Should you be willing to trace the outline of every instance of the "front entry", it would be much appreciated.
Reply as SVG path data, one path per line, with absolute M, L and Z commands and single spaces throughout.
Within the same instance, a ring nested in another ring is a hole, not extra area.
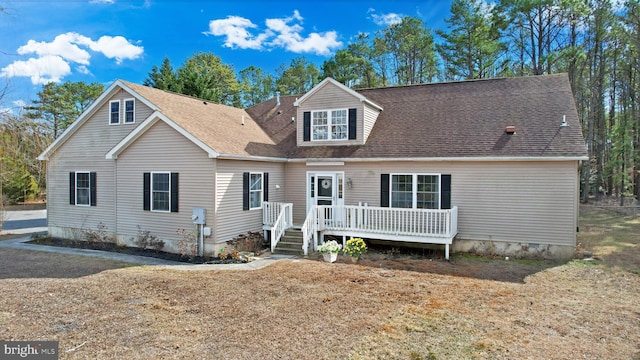
M 344 206 L 344 172 L 307 172 L 307 212 L 310 210 L 312 206 L 321 205 L 327 205 Z

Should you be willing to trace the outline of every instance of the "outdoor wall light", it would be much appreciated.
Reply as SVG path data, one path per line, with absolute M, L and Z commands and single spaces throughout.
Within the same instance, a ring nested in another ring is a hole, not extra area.
M 352 178 L 347 178 L 346 183 L 347 183 L 347 187 L 350 189 L 351 189 L 353 184 L 352 182 Z

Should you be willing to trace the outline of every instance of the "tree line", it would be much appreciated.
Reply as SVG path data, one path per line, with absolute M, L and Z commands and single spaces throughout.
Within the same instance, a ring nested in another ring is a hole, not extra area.
M 444 30 L 433 31 L 419 18 L 407 17 L 372 34 L 362 34 L 318 67 L 301 56 L 281 65 L 273 74 L 253 65 L 237 72 L 212 52 L 197 52 L 175 69 L 168 57 L 151 69 L 144 81 L 145 85 L 237 107 L 251 106 L 273 97 L 276 91 L 284 95 L 305 93 L 327 76 L 353 88 L 363 88 L 517 76 L 531 76 L 568 72 L 590 157 L 581 166 L 581 195 L 584 202 L 591 196 L 614 195 L 620 198 L 640 198 L 640 30 L 640 0 L 629 0 L 617 7 L 609 0 L 501 0 L 494 4 L 479 0 L 453 0 Z M 26 188 L 16 180 L 31 174 L 31 189 L 44 186 L 42 171 L 35 171 L 35 164 L 27 164 L 44 146 L 61 133 L 103 89 L 97 84 L 65 83 L 45 85 L 35 101 L 21 115 L 5 117 L 2 123 L 2 149 L 19 149 L 14 136 L 38 132 L 38 144 L 26 146 L 36 154 L 24 154 L 21 160 L 15 160 L 16 154 L 0 154 L 6 170 L 1 173 L 3 184 L 17 183 L 16 188 Z

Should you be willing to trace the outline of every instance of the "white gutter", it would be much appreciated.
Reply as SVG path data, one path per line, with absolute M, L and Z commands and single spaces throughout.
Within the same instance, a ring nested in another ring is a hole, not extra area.
M 273 157 L 261 156 L 246 155 L 224 154 L 220 154 L 215 158 L 220 159 L 234 160 L 251 161 L 255 161 L 278 162 L 286 162 L 290 159 L 284 158 Z
M 395 161 L 421 162 L 428 161 L 433 162 L 454 161 L 475 161 L 479 162 L 484 161 L 571 161 L 588 160 L 587 156 L 579 157 L 581 156 L 563 157 L 559 156 L 551 157 L 502 157 L 492 156 L 490 157 L 431 157 L 383 158 L 310 158 L 289 159 L 288 162 L 327 162 L 332 161 L 355 162 L 372 162 Z

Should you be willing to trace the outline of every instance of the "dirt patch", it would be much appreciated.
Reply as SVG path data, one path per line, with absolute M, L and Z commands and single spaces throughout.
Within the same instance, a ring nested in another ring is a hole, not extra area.
M 76 278 L 99 273 L 106 270 L 122 268 L 132 266 L 132 264 L 116 261 L 92 257 L 81 256 L 35 251 L 0 248 L 0 279 L 22 278 Z

